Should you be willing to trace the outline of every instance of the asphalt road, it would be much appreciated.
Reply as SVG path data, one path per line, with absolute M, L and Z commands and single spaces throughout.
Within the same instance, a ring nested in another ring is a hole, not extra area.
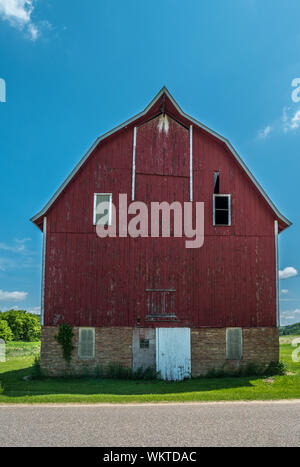
M 0 406 L 0 446 L 25 446 L 62 446 L 119 447 L 130 446 L 161 447 L 242 446 L 300 446 L 300 399 L 299 401 L 215 403 L 140 405 L 90 405 L 80 406 L 76 405 L 60 406 Z

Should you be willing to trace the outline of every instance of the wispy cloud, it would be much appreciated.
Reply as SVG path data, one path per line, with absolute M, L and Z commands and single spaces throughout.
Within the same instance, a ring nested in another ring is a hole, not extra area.
M 1 290 L 0 291 L 0 301 L 10 301 L 17 302 L 26 300 L 28 293 L 26 292 L 18 292 L 20 291 L 9 292 Z
M 281 292 L 283 294 L 288 294 L 288 290 L 286 289 L 282 289 Z
M 0 241 L 0 250 L 7 251 L 15 253 L 20 253 L 25 251 L 25 245 L 23 241 L 15 241 L 16 244 L 14 245 L 9 245 L 5 243 L 1 243 Z
M 259 131 L 258 134 L 258 138 L 261 139 L 265 139 L 270 133 L 272 129 L 273 128 L 269 125 L 264 128 L 264 129 Z
M 28 242 L 32 240 L 30 238 L 27 238 L 23 239 L 14 239 L 13 243 L 12 244 L 8 244 L 3 242 L 0 242 L 0 250 L 8 252 L 29 254 L 30 253 L 26 246 L 27 241 Z
M 8 21 L 12 27 L 25 31 L 27 35 L 31 40 L 35 41 L 39 37 L 41 32 L 39 26 L 33 21 L 32 16 L 35 6 L 36 0 L 0 0 L 0 17 L 4 20 Z
M 0 257 L 0 271 L 5 271 L 9 269 L 14 269 L 38 267 L 38 264 L 36 264 L 36 252 L 27 247 L 29 246 L 26 244 L 32 240 L 29 238 L 22 239 L 14 239 L 13 243 L 8 243 L 0 242 L 0 253 L 2 250 L 3 254 Z
M 296 109 L 293 110 L 289 107 L 284 107 L 283 112 L 282 118 L 283 128 L 284 132 L 286 133 L 290 131 L 294 131 L 298 129 L 300 126 L 300 109 L 294 110 Z
M 284 325 L 293 324 L 300 321 L 300 309 L 296 309 L 292 310 L 283 311 L 280 313 L 280 317 L 281 325 Z
M 35 307 L 28 308 L 28 310 L 26 310 L 30 313 L 35 314 L 40 314 L 41 312 L 41 307 L 39 306 Z
M 279 279 L 287 279 L 298 275 L 298 271 L 293 267 L 287 267 L 284 269 L 279 271 Z

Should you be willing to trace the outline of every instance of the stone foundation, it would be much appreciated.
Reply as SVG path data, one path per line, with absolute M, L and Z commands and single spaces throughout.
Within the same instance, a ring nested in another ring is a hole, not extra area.
M 241 367 L 246 367 L 249 363 L 264 364 L 266 365 L 273 361 L 279 362 L 279 330 L 276 328 L 243 328 L 243 356 L 241 360 L 226 360 L 226 328 L 217 329 L 215 328 L 205 328 L 191 329 L 191 350 L 192 372 L 192 377 L 203 375 L 213 369 L 223 369 L 226 371 L 231 371 Z
M 120 364 L 125 367 L 132 367 L 132 328 L 95 328 L 95 358 L 92 360 L 87 360 L 79 359 L 78 354 L 79 327 L 73 327 L 73 344 L 74 348 L 70 364 L 67 365 L 63 357 L 62 348 L 55 338 L 55 336 L 58 332 L 58 327 L 42 327 L 41 358 L 41 366 L 44 372 L 50 376 L 58 376 L 68 373 L 77 375 L 94 372 L 99 367 L 104 367 L 110 364 Z
M 58 332 L 58 327 L 42 327 L 41 365 L 44 372 L 50 376 L 57 376 L 70 373 L 77 375 L 94 372 L 99 367 L 104 368 L 111 364 L 120 364 L 125 367 L 132 368 L 133 356 L 133 328 L 128 327 L 116 328 L 95 328 L 95 358 L 91 360 L 78 359 L 78 345 L 79 327 L 73 327 L 74 336 L 73 341 L 74 349 L 70 365 L 66 364 L 62 354 L 62 349 L 54 337 Z M 191 355 L 192 377 L 203 375 L 213 369 L 220 369 L 231 370 L 252 363 L 262 363 L 267 364 L 272 361 L 279 361 L 279 333 L 277 328 L 243 328 L 243 359 L 236 361 L 226 360 L 226 328 L 191 328 Z

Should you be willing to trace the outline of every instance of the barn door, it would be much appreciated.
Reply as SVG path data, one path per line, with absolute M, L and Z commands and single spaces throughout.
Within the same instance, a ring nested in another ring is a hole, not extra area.
M 166 380 L 182 380 L 191 376 L 191 347 L 190 328 L 156 328 L 156 368 L 158 372 L 160 372 L 161 377 Z

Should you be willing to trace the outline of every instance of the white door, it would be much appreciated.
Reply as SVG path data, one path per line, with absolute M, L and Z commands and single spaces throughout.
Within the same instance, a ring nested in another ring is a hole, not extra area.
M 182 380 L 191 376 L 191 345 L 190 328 L 156 328 L 156 368 L 163 380 Z

